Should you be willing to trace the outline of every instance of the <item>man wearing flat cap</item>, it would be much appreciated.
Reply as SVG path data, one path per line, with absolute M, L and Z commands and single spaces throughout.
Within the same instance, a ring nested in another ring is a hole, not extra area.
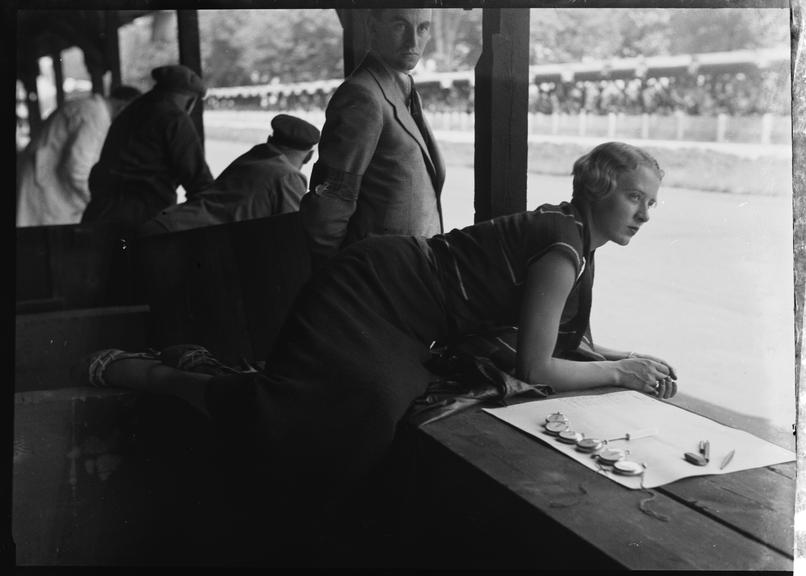
M 111 125 L 98 162 L 92 169 L 89 182 L 91 197 L 81 222 L 115 222 L 124 230 L 133 232 L 164 209 L 177 203 L 177 186 L 182 185 L 188 198 L 192 198 L 211 185 L 214 181 L 205 159 L 200 138 L 189 115 L 196 103 L 207 92 L 203 80 L 189 68 L 177 64 L 153 69 L 151 74 L 155 82 L 154 87 L 124 110 Z
M 272 133 L 265 143 L 256 145 L 232 162 L 219 176 L 211 187 L 181 204 L 164 209 L 153 219 L 145 224 L 140 231 L 140 235 L 150 235 L 271 216 L 298 210 L 301 197 L 307 191 L 307 180 L 300 168 L 312 158 L 314 146 L 319 142 L 320 132 L 315 126 L 299 118 L 281 113 L 271 120 Z

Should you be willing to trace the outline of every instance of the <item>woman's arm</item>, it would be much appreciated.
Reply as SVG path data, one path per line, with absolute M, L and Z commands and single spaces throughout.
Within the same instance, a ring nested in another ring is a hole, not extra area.
M 633 358 L 587 362 L 572 361 L 553 357 L 562 311 L 575 280 L 576 272 L 569 258 L 559 252 L 550 251 L 529 266 L 520 316 L 518 343 L 517 376 L 528 383 L 549 385 L 558 392 L 593 388 L 603 386 L 619 386 L 655 395 L 658 381 L 665 381 L 671 372 L 664 364 L 648 358 Z M 670 397 L 665 392 L 662 397 Z

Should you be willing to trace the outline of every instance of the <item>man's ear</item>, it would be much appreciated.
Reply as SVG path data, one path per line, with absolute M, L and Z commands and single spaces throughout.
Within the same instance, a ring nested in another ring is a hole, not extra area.
M 313 155 L 313 150 L 309 150 L 304 159 L 302 165 L 303 163 L 303 165 L 307 163 L 312 159 Z

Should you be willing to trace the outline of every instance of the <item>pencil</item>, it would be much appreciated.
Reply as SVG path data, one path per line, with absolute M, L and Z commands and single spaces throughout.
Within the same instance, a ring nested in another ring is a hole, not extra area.
M 724 469 L 731 461 L 735 453 L 735 450 L 731 450 L 724 458 L 721 463 L 720 466 L 720 470 Z

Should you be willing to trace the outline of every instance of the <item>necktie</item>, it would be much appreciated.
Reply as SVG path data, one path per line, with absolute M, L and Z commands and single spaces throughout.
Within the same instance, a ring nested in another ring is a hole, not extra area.
M 410 97 L 410 108 L 412 116 L 419 129 L 429 151 L 429 154 L 433 157 L 433 143 L 430 136 L 430 131 L 426 128 L 422 110 L 420 97 L 414 85 L 413 79 L 410 76 L 410 84 L 411 88 Z

